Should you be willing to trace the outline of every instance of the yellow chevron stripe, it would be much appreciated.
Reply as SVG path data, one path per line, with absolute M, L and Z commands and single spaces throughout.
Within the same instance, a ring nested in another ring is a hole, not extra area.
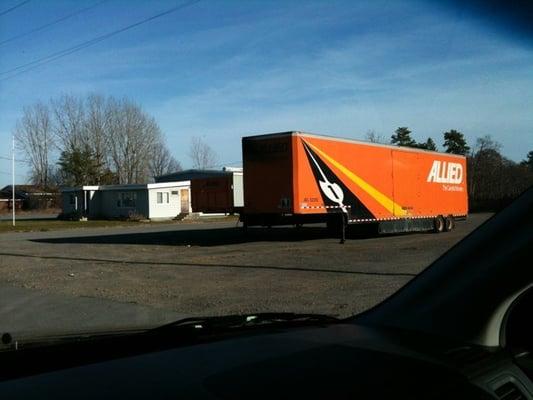
M 352 181 L 373 198 L 386 209 L 395 216 L 405 216 L 409 214 L 398 204 L 358 176 L 324 152 L 308 142 L 304 142 L 308 145 L 323 158 L 338 169 Z

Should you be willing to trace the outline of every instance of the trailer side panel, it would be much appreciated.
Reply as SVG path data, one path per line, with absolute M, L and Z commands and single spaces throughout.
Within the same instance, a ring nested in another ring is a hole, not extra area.
M 458 217 L 467 215 L 468 209 L 466 179 L 466 161 L 464 157 L 456 157 L 441 153 L 427 152 L 413 152 L 398 150 L 392 150 L 393 168 L 394 202 L 404 210 L 407 216 L 423 216 L 452 215 Z
M 296 172 L 295 187 L 297 214 L 338 212 L 339 209 L 349 208 L 351 220 L 383 220 L 397 218 L 409 218 L 432 217 L 439 215 L 463 216 L 467 214 L 466 169 L 465 158 L 446 154 L 350 142 L 301 134 L 296 136 L 299 142 L 296 146 L 298 165 Z

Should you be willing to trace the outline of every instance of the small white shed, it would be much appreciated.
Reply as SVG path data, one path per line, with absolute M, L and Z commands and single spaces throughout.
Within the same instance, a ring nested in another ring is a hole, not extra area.
M 62 188 L 63 213 L 68 214 L 76 212 L 90 218 L 110 218 L 127 217 L 135 215 L 154 220 L 172 219 L 181 214 L 189 214 L 191 210 L 190 181 L 172 182 L 145 184 L 87 186 Z

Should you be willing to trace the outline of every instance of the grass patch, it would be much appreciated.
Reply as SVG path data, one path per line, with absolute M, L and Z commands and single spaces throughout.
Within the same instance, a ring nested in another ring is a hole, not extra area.
M 200 223 L 219 222 L 237 221 L 238 217 L 234 216 L 222 217 L 218 217 L 200 218 L 192 220 L 174 221 L 175 220 L 161 221 L 155 221 L 145 222 L 121 220 L 99 220 L 77 221 L 70 221 L 53 219 L 37 220 L 17 220 L 14 228 L 11 221 L 0 221 L 0 233 L 17 232 L 42 232 L 67 229 L 86 228 L 116 227 L 129 226 L 149 226 L 167 224 Z
M 41 231 L 41 232 L 57 230 L 83 228 L 90 228 L 109 227 L 126 226 L 139 225 L 139 222 L 122 221 L 102 220 L 76 221 L 50 220 L 17 220 L 14 228 L 11 221 L 0 221 L 0 233 L 13 232 L 28 232 Z M 153 222 L 149 224 L 158 224 L 161 222 Z M 166 221 L 162 223 L 173 223 L 170 221 Z

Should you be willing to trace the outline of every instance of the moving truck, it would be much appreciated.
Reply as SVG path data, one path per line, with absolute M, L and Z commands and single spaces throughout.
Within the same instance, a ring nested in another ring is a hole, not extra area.
M 217 171 L 200 178 L 191 179 L 191 206 L 193 212 L 212 213 L 227 213 L 232 214 L 240 211 L 243 206 L 243 175 L 242 168 L 233 168 L 225 167 L 223 171 Z
M 452 230 L 456 220 L 466 218 L 468 210 L 466 179 L 466 159 L 462 156 L 404 147 L 399 147 L 299 132 L 283 132 L 272 134 L 244 137 L 242 142 L 244 177 L 244 208 L 240 218 L 244 227 L 255 225 L 297 224 L 324 222 L 332 229 L 338 229 L 344 238 L 344 229 L 347 224 L 366 224 L 377 228 L 380 233 L 432 230 L 436 232 Z

